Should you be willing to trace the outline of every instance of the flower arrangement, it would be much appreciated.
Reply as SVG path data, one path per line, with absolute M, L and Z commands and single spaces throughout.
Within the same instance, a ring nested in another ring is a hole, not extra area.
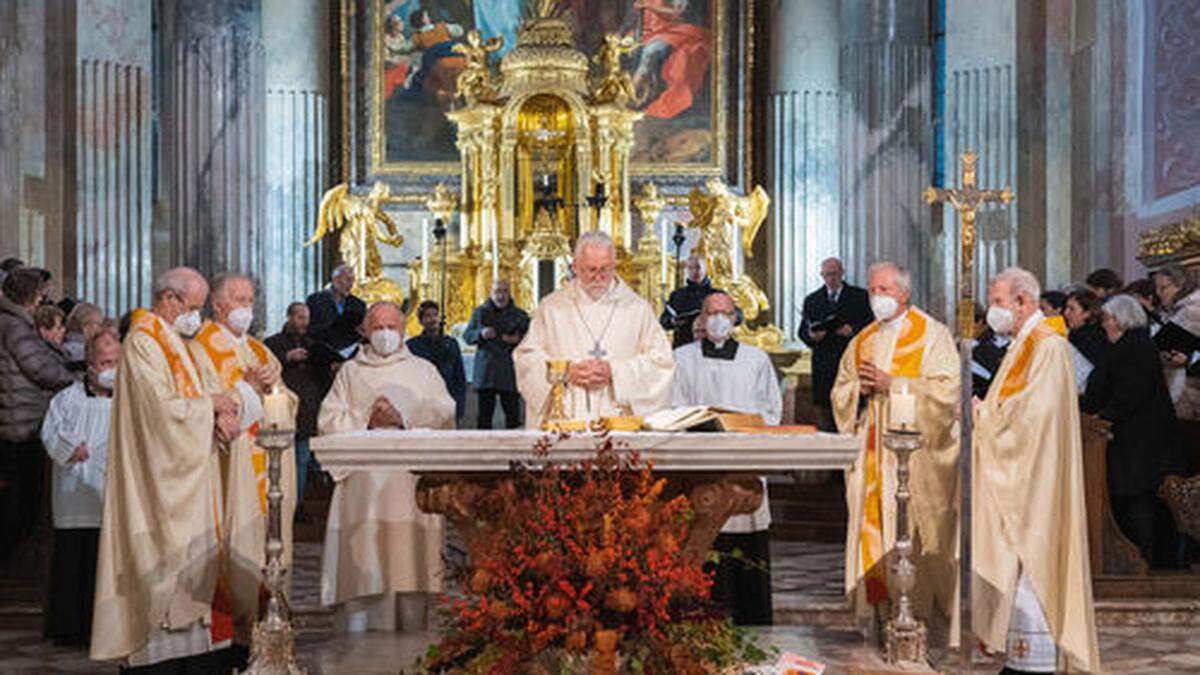
M 651 463 L 643 463 L 636 451 L 615 447 L 610 437 L 601 436 L 595 458 L 571 465 L 556 465 L 549 456 L 556 439 L 547 438 L 538 443 L 538 466 L 516 469 L 477 503 L 477 530 L 470 534 L 472 561 L 460 575 L 461 596 L 447 599 L 448 631 L 419 664 L 424 671 L 502 674 L 582 672 L 719 673 L 741 664 L 759 662 L 769 656 L 714 611 L 708 595 L 713 581 L 700 563 L 688 559 L 683 550 L 692 511 L 685 495 L 667 497 L 665 479 L 653 476 Z

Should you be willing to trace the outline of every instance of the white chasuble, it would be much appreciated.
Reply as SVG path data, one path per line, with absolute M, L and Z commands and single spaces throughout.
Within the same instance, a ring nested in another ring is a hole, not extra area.
M 267 451 L 255 443 L 263 411 L 260 397 L 243 379 L 246 372 L 254 368 L 265 367 L 278 372 L 281 366 L 270 350 L 252 336 L 244 335 L 239 338 L 214 321 L 207 321 L 188 345 L 206 391 L 233 395 L 240 400 L 242 409 L 242 431 L 221 455 L 224 505 L 224 529 L 229 545 L 225 562 L 227 568 L 239 641 L 248 643 L 258 612 L 262 574 L 265 558 L 268 477 L 267 472 Z M 281 536 L 284 548 L 282 562 L 290 571 L 292 567 L 293 517 L 296 506 L 296 474 L 294 450 L 292 446 L 282 452 L 280 481 L 283 494 L 281 505 Z M 299 400 L 280 383 L 281 390 L 287 395 L 293 420 Z
M 442 585 L 442 517 L 419 511 L 415 496 L 417 477 L 406 471 L 363 471 L 333 475 L 336 482 L 327 523 L 322 566 L 321 603 L 331 605 L 362 597 L 401 592 L 440 592 Z M 367 430 L 372 404 L 382 395 L 402 414 L 407 429 L 453 428 L 456 406 L 435 366 L 402 347 L 397 353 L 382 358 L 369 346 L 362 347 L 354 359 L 345 363 L 339 370 L 332 387 L 320 410 L 318 424 L 321 435 Z
M 534 313 L 529 332 L 513 353 L 518 388 L 526 404 L 526 427 L 538 428 L 550 389 L 546 376 L 546 360 L 584 361 L 595 358 L 609 361 L 613 379 L 607 387 L 593 390 L 567 385 L 564 407 L 567 418 L 582 420 L 620 414 L 647 415 L 665 407 L 669 404 L 674 366 L 670 344 L 649 304 L 635 293 L 618 278 L 611 289 L 595 301 L 574 281 L 543 299 Z
M 1037 603 L 1023 609 L 1042 611 L 1054 640 L 1071 668 L 1097 672 L 1100 666 L 1094 615 L 1087 535 L 1080 421 L 1071 354 L 1066 340 L 1045 323 L 1040 312 L 1030 317 L 1009 348 L 986 399 L 975 411 L 972 488 L 972 630 L 992 651 L 1004 650 L 1018 593 L 1018 575 L 1026 577 Z
M 218 583 L 221 510 L 219 465 L 213 438 L 214 411 L 211 399 L 202 393 L 200 378 L 181 339 L 159 316 L 138 309 L 123 345 L 113 403 L 96 583 L 91 658 L 101 660 L 130 657 L 133 665 L 195 654 L 227 643 L 233 635 L 227 600 Z
M 852 339 L 843 355 L 831 399 L 838 430 L 862 438 L 860 453 L 846 476 L 846 497 L 849 514 L 844 583 L 859 619 L 872 617 L 873 606 L 887 599 L 895 589 L 888 579 L 887 561 L 896 541 L 896 456 L 883 445 L 883 433 L 889 426 L 889 392 L 877 392 L 864 401 L 859 382 L 859 369 L 868 361 L 885 370 L 893 377 L 893 390 L 904 384 L 916 398 L 916 426 L 922 437 L 922 449 L 910 457 L 910 534 L 913 538 L 917 577 L 914 599 L 918 614 L 928 619 L 935 608 L 950 624 L 950 645 L 958 644 L 958 488 L 959 426 L 957 420 L 961 380 L 958 354 L 949 329 L 914 306 L 893 321 L 872 323 Z

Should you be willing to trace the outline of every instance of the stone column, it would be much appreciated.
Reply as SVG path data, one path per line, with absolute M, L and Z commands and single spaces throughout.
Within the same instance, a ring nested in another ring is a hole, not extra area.
M 320 200 L 328 185 L 328 119 L 330 36 L 330 3 L 323 0 L 263 0 L 263 36 L 266 65 L 266 159 L 265 166 L 266 206 L 261 245 L 270 260 L 263 278 L 266 329 L 273 330 L 283 319 L 287 305 L 317 289 L 322 282 L 321 243 L 305 249 L 302 245 L 314 232 Z
M 840 162 L 840 220 L 846 266 L 851 279 L 864 283 L 867 266 L 881 259 L 890 259 L 911 268 L 916 302 L 929 297 L 935 276 L 940 277 L 940 268 L 935 272 L 929 251 L 932 239 L 930 211 L 920 195 L 932 177 L 931 140 L 931 95 L 928 3 L 905 0 L 845 0 L 841 5 L 841 49 L 839 62 L 841 151 Z
M 958 0 L 947 5 L 944 128 L 942 148 L 945 187 L 961 187 L 961 167 L 958 156 L 971 149 L 978 155 L 978 182 L 983 188 L 1017 187 L 1017 157 L 1016 0 Z M 995 204 L 986 206 L 977 219 L 978 236 L 975 257 L 975 298 L 985 298 L 989 279 L 1003 269 L 1018 263 L 1017 207 L 1014 203 L 1006 206 Z M 946 289 L 956 289 L 961 257 L 958 216 L 951 208 L 942 208 L 943 220 L 941 232 L 936 235 L 937 247 L 945 262 L 940 283 Z M 945 293 L 944 317 L 953 317 L 955 293 Z
M 261 0 L 209 0 L 205 2 L 162 2 L 163 59 L 164 63 L 163 122 L 164 161 L 162 171 L 169 203 L 167 213 L 172 243 L 171 263 L 191 265 L 207 276 L 226 271 L 245 273 L 262 280 L 266 253 L 261 247 L 264 218 L 265 84 Z
M 821 283 L 817 270 L 821 259 L 840 254 L 838 139 L 838 61 L 840 20 L 837 0 L 775 0 L 770 7 L 771 44 L 770 65 L 770 91 L 767 110 L 767 163 L 768 189 L 773 201 L 769 224 L 774 320 L 789 339 L 796 339 L 805 295 Z

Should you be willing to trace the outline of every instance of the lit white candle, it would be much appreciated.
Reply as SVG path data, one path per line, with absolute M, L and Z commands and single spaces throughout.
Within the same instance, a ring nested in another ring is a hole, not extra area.
M 660 234 L 659 234 L 661 253 L 661 279 L 664 284 L 667 282 L 668 259 L 668 246 L 666 226 L 666 219 L 660 215 L 658 225 Z
M 264 421 L 267 428 L 280 429 L 293 428 L 293 424 L 289 402 L 287 396 L 277 388 L 263 396 Z
M 428 243 L 429 233 L 429 221 L 427 217 L 422 223 L 421 278 L 422 283 L 429 283 L 429 247 Z
M 914 428 L 916 413 L 916 397 L 909 392 L 907 384 L 903 384 L 900 390 L 890 394 L 890 424 L 892 428 Z

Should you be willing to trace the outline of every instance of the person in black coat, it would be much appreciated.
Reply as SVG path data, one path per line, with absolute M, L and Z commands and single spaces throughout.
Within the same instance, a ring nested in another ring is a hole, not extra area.
M 305 300 L 310 312 L 310 324 L 308 334 L 314 342 L 328 348 L 318 355 L 322 361 L 341 361 L 351 357 L 362 336 L 359 331 L 367 309 L 364 302 L 351 294 L 355 281 L 354 269 L 342 264 L 333 271 L 329 288 L 312 294 Z
M 1090 290 L 1077 290 L 1068 295 L 1063 314 L 1068 330 L 1068 341 L 1095 367 L 1101 366 L 1111 346 L 1100 324 L 1100 298 Z
M 316 464 L 309 451 L 309 439 L 317 434 L 317 421 L 320 405 L 332 384 L 329 368 L 320 364 L 313 352 L 313 341 L 308 332 L 310 321 L 310 311 L 305 302 L 292 302 L 287 309 L 287 321 L 281 331 L 265 339 L 264 343 L 281 363 L 283 383 L 299 398 L 296 420 L 295 447 L 298 517 L 303 520 L 303 499 L 309 463 Z
M 1107 470 L 1109 494 L 1115 520 L 1129 539 L 1138 547 L 1146 561 L 1153 567 L 1174 567 L 1177 538 L 1173 518 L 1156 493 L 1162 480 L 1169 474 L 1187 476 L 1192 473 L 1189 460 L 1182 451 L 1173 404 L 1166 386 L 1157 350 L 1146 329 L 1145 313 L 1138 301 L 1125 294 L 1108 299 L 1101 309 L 1102 327 L 1111 346 L 1106 359 L 1092 373 L 1081 403 L 1084 412 L 1097 415 L 1112 423 L 1112 436 L 1107 449 Z
M 493 285 L 491 297 L 474 310 L 464 334 L 464 340 L 469 344 L 477 346 L 473 369 L 473 384 L 477 391 L 479 408 L 477 426 L 481 429 L 491 429 L 496 402 L 499 397 L 504 412 L 506 428 L 513 429 L 522 427 L 521 398 L 518 392 L 512 353 L 529 329 L 530 316 L 513 303 L 509 283 L 498 279 Z
M 704 262 L 699 256 L 691 255 L 685 263 L 686 277 L 685 286 L 674 290 L 669 297 L 663 312 L 660 317 L 660 323 L 664 330 L 673 331 L 673 349 L 692 343 L 694 339 L 692 324 L 699 315 L 705 298 L 718 290 L 712 287 L 711 281 L 706 275 Z
M 426 300 L 418 306 L 418 318 L 423 330 L 421 334 L 407 340 L 406 345 L 413 354 L 429 361 L 435 365 L 456 405 L 456 420 L 461 420 L 465 409 L 466 391 L 466 380 L 461 351 L 456 339 L 444 334 L 439 305 L 433 301 Z
M 838 258 L 829 258 L 821 263 L 820 273 L 825 286 L 808 295 L 804 301 L 802 320 L 797 336 L 812 349 L 812 378 L 813 400 L 821 411 L 818 427 L 824 431 L 836 431 L 831 408 L 830 397 L 842 355 L 853 336 L 874 320 L 867 290 L 844 283 L 844 267 Z

